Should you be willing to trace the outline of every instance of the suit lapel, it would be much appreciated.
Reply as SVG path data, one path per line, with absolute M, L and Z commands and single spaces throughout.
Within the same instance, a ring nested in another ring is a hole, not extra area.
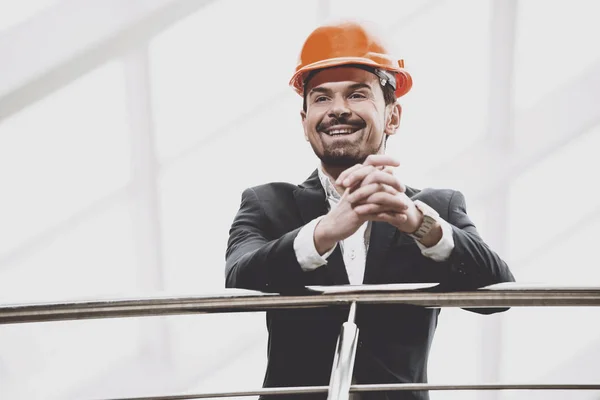
M 327 213 L 327 207 L 325 193 L 320 183 L 316 169 L 315 172 L 301 185 L 297 188 L 293 192 L 300 214 L 303 225 L 318 217 Z
M 319 179 L 317 170 L 315 170 L 307 180 L 294 191 L 294 196 L 299 210 L 303 225 L 322 215 L 327 214 L 328 206 L 324 190 Z M 349 282 L 341 251 L 339 244 L 328 258 L 327 265 L 319 268 L 327 272 L 327 283 L 338 285 L 350 283 Z

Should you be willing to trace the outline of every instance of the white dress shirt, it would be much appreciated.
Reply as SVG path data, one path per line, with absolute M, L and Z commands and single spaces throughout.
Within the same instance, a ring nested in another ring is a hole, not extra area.
M 299 232 L 294 241 L 294 249 L 298 262 L 304 271 L 311 271 L 327 263 L 327 259 L 339 243 L 350 284 L 359 285 L 363 283 L 366 259 L 372 225 L 370 221 L 366 222 L 351 236 L 339 242 L 322 256 L 318 254 L 314 241 L 314 230 L 323 215 L 306 224 Z M 442 237 L 437 244 L 429 248 L 416 241 L 423 255 L 437 261 L 444 261 L 449 257 L 454 247 L 454 242 L 452 234 L 452 229 L 449 223 L 440 218 L 440 223 L 442 230 Z M 327 175 L 318 167 L 318 175 L 326 195 L 330 209 L 336 207 L 341 197 Z

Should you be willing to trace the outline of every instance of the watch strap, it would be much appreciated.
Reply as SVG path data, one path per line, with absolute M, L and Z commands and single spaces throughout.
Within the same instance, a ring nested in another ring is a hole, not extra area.
M 417 230 L 409 235 L 411 237 L 417 240 L 421 239 L 425 236 L 432 230 L 436 223 L 439 215 L 435 210 L 426 204 L 419 200 L 414 201 L 416 208 L 423 214 L 423 219 L 421 224 Z

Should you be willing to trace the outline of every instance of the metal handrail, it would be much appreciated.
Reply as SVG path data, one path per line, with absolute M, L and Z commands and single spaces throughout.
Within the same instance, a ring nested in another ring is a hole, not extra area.
M 449 384 L 431 384 L 410 383 L 406 384 L 374 384 L 352 385 L 349 392 L 358 393 L 384 391 L 444 391 L 457 390 L 462 391 L 485 390 L 600 390 L 600 384 L 474 384 L 470 385 L 466 384 L 461 385 Z M 312 386 L 308 387 L 264 388 L 255 390 L 190 394 L 168 395 L 105 399 L 103 400 L 186 400 L 216 398 L 245 397 L 250 396 L 266 396 L 300 394 L 309 394 L 326 393 L 330 386 Z
M 202 313 L 252 312 L 274 309 L 315 307 L 349 305 L 354 302 L 361 304 L 406 304 L 437 308 L 443 307 L 484 308 L 566 306 L 600 306 L 600 287 L 575 287 L 530 285 L 504 283 L 472 291 L 458 292 L 435 292 L 433 285 L 415 286 L 408 284 L 356 286 L 309 287 L 303 294 L 287 295 L 232 289 L 227 290 L 220 294 L 182 297 L 163 296 L 143 297 L 132 299 L 109 299 L 89 301 L 72 301 L 45 303 L 4 305 L 0 306 L 0 324 L 86 319 L 151 316 Z
M 300 308 L 351 305 L 346 333 L 342 328 L 336 352 L 334 365 L 329 386 L 269 388 L 247 391 L 173 395 L 149 397 L 145 395 L 144 400 L 176 400 L 292 394 L 329 393 L 331 399 L 347 399 L 350 392 L 445 390 L 600 390 L 600 384 L 480 384 L 474 385 L 426 384 L 422 383 L 353 385 L 349 382 L 356 348 L 355 344 L 358 333 L 354 322 L 355 304 L 403 304 L 435 308 L 446 307 L 485 308 L 565 306 L 600 306 L 600 287 L 574 287 L 504 283 L 472 291 L 440 292 L 436 284 L 410 284 L 310 287 L 298 294 L 289 295 L 230 289 L 220 294 L 188 297 L 147 297 L 132 299 L 113 299 L 30 304 L 0 305 L 0 324 L 86 319 L 170 315 L 199 313 L 247 312 L 286 308 Z M 115 400 L 140 400 L 143 398 L 128 398 Z

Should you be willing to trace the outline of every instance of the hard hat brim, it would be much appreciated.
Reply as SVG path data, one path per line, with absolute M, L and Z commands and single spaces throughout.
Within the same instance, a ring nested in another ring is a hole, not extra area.
M 340 66 L 358 64 L 391 71 L 397 73 L 401 73 L 406 76 L 410 77 L 409 73 L 402 69 L 384 66 L 368 58 L 362 57 L 338 57 L 319 61 L 305 66 L 304 66 L 296 71 L 289 83 L 299 95 L 304 96 L 304 81 L 306 74 L 312 71 L 333 67 Z M 404 95 L 410 88 L 405 88 L 397 87 L 397 93 L 402 92 Z M 412 81 L 409 77 L 410 82 L 410 86 L 412 86 Z

